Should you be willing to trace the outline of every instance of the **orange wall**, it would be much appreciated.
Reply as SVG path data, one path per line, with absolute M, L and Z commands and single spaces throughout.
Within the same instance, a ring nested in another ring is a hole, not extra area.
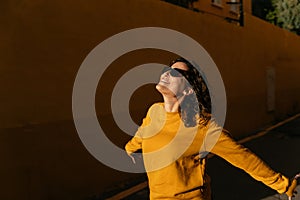
M 107 38 L 115 34 L 132 28 L 148 26 L 165 27 L 179 31 L 190 36 L 199 42 L 210 54 L 219 68 L 225 84 L 228 101 L 228 109 L 226 127 L 237 137 L 241 137 L 275 120 L 280 119 L 299 111 L 300 93 L 299 65 L 300 61 L 300 40 L 298 36 L 273 26 L 246 13 L 244 28 L 229 23 L 219 18 L 181 8 L 168 3 L 155 0 L 131 0 L 97 1 L 93 0 L 63 1 L 55 0 L 49 1 L 37 0 L 10 1 L 4 0 L 0 4 L 1 21 L 0 30 L 0 75 L 1 111 L 0 126 L 1 130 L 0 149 L 2 160 L 0 171 L 2 179 L 0 199 L 82 199 L 102 191 L 116 183 L 137 176 L 130 174 L 118 172 L 102 165 L 87 152 L 78 137 L 72 121 L 71 98 L 73 85 L 77 71 L 85 57 L 94 47 Z M 104 129 L 110 130 L 110 138 L 121 147 L 129 138 L 115 126 L 109 109 L 110 101 L 109 97 L 114 83 L 122 73 L 139 64 L 150 62 L 168 63 L 173 54 L 156 50 L 139 50 L 121 57 L 112 64 L 104 79 L 99 83 L 102 87 L 97 90 L 96 105 L 98 114 Z M 134 95 L 130 107 L 134 119 L 139 123 L 151 101 L 161 99 L 152 86 L 147 86 L 144 93 L 140 88 Z M 274 67 L 276 72 L 276 110 L 270 113 L 266 112 L 266 71 L 267 67 Z

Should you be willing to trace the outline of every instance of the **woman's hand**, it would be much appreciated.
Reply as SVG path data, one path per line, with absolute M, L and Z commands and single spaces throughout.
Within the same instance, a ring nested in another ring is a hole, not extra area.
M 132 160 L 135 165 L 136 163 L 134 156 L 132 154 L 128 154 L 128 155 Z
M 286 192 L 285 192 L 289 198 L 289 200 L 291 200 L 294 195 L 298 193 L 296 192 L 295 189 L 297 185 L 297 178 L 300 177 L 300 174 L 297 174 L 291 182 Z
M 127 155 L 131 158 L 133 163 L 136 164 L 136 160 L 139 162 L 142 158 L 142 154 L 140 153 L 127 152 Z

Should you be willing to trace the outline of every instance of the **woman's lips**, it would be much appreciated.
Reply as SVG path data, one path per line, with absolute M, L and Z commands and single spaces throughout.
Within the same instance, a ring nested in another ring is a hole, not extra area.
M 170 84 L 169 83 L 167 80 L 162 79 L 161 78 L 160 83 L 166 84 Z

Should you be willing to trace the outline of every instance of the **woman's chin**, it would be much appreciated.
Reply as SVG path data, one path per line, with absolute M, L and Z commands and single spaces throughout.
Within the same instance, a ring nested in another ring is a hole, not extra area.
M 156 85 L 156 89 L 160 92 L 165 90 L 169 90 L 168 89 L 165 85 L 159 83 Z
M 160 84 L 160 83 L 156 85 L 156 88 L 161 94 L 166 95 L 173 95 L 173 93 L 168 87 L 163 84 Z

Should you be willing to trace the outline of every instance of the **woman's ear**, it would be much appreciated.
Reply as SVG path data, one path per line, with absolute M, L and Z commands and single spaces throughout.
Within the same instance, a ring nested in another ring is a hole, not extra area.
M 184 96 L 186 96 L 190 95 L 194 93 L 194 91 L 191 87 L 187 87 L 183 92 Z

